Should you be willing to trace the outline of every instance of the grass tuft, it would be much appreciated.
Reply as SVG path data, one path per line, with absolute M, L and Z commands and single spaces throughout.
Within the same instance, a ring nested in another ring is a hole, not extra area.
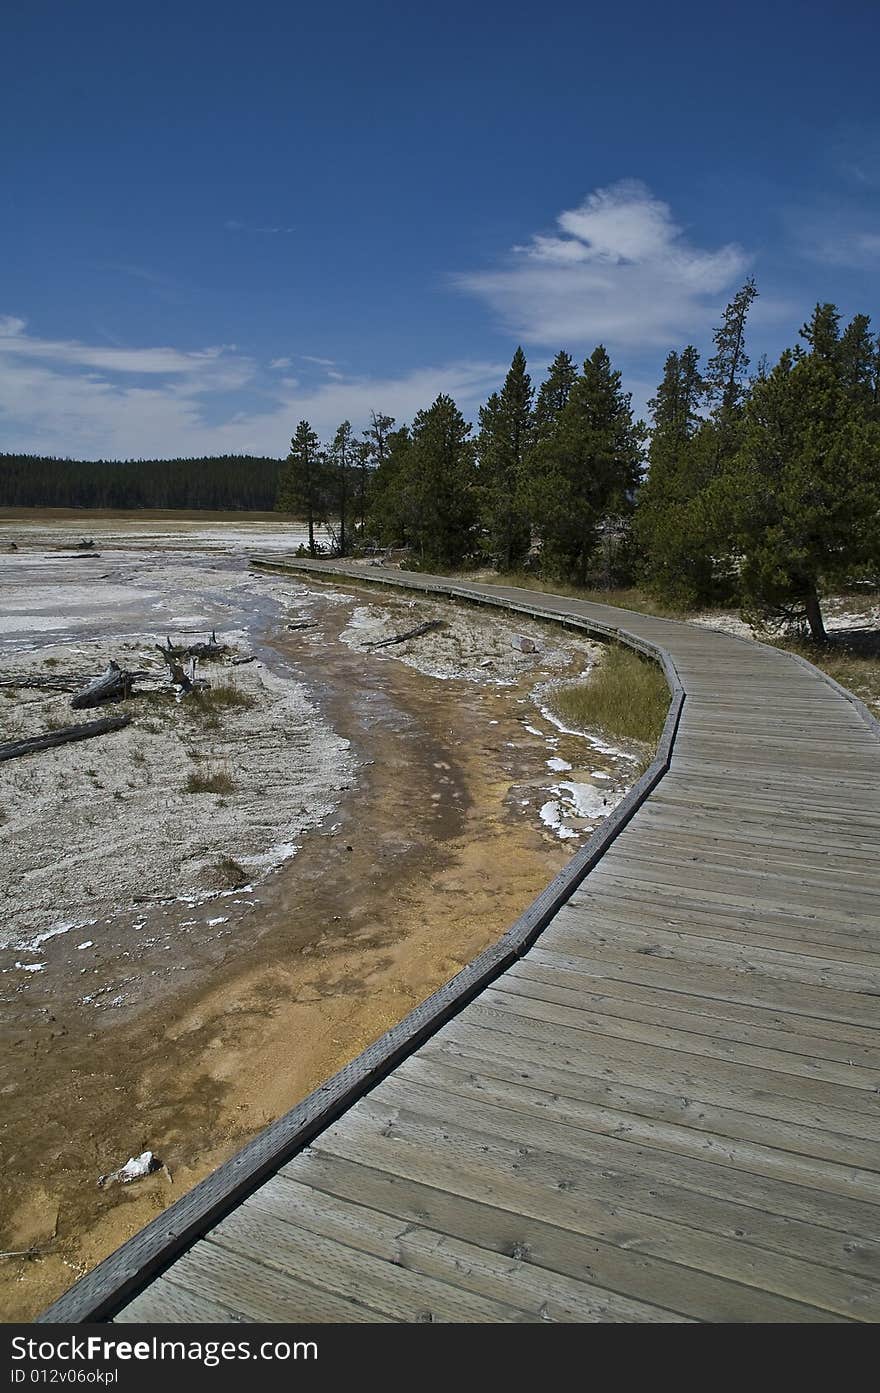
M 243 867 L 233 858 L 229 856 L 224 856 L 216 862 L 213 868 L 213 881 L 218 889 L 238 889 L 247 884 L 249 878 Z
M 670 694 L 662 670 L 653 662 L 620 645 L 611 645 L 601 663 L 585 681 L 559 687 L 550 695 L 550 702 L 557 715 L 569 726 L 580 729 L 599 729 L 612 736 L 654 746 L 661 735 L 670 700 Z
M 226 683 L 199 690 L 195 699 L 207 710 L 246 710 L 253 709 L 257 703 L 255 697 L 231 683 Z
M 195 771 L 188 776 L 183 790 L 188 794 L 209 793 L 221 794 L 234 792 L 236 786 L 234 780 L 228 770 L 222 766 L 202 771 Z

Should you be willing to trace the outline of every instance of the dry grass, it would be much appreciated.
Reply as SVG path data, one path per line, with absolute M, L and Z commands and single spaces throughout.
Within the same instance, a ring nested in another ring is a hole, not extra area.
M 612 736 L 654 746 L 660 738 L 669 704 L 670 695 L 663 673 L 657 665 L 619 644 L 609 648 L 603 661 L 585 681 L 558 688 L 552 695 L 551 703 L 559 717 L 571 727 L 582 729 L 599 729 Z
M 776 641 L 775 646 L 802 656 L 858 697 L 876 714 L 880 713 L 880 654 L 873 655 L 865 644 L 865 651 L 845 639 L 832 637 L 827 644 L 815 644 L 805 640 L 781 639 Z
M 190 794 L 209 793 L 222 794 L 234 792 L 236 786 L 233 777 L 225 767 L 219 766 L 212 769 L 207 769 L 203 771 L 195 771 L 189 775 L 184 786 L 184 792 Z
M 690 612 L 676 606 L 659 601 L 637 588 L 599 590 L 581 588 L 562 582 L 542 579 L 528 572 L 514 572 L 514 573 L 480 577 L 482 583 L 489 585 L 507 585 L 545 593 L 558 594 L 587 601 L 591 603 L 608 605 L 663 618 L 687 619 Z
M 213 880 L 218 889 L 239 889 L 248 883 L 248 875 L 242 866 L 233 857 L 225 856 L 216 862 L 213 871 Z
M 216 713 L 237 710 L 251 710 L 257 705 L 255 697 L 231 683 L 224 683 L 205 688 L 198 689 L 189 696 L 183 705 L 188 712 Z

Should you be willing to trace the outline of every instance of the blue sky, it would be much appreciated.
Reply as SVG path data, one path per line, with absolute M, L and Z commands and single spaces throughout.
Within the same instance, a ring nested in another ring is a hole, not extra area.
M 721 308 L 748 274 L 759 282 L 749 342 L 753 361 L 792 342 L 815 300 L 835 300 L 846 314 L 876 311 L 880 247 L 880 12 L 875 3 L 745 0 L 723 15 L 704 3 L 556 4 L 451 0 L 435 11 L 410 3 L 302 4 L 187 0 L 136 7 L 97 0 L 7 0 L 0 23 L 3 80 L 0 86 L 0 449 L 111 457 L 250 451 L 282 455 L 301 416 L 326 434 L 345 416 L 360 428 L 373 407 L 407 420 L 440 391 L 450 391 L 472 421 L 521 341 L 536 379 L 561 346 L 582 358 L 603 340 L 642 411 L 669 349 L 692 341 L 705 351 Z

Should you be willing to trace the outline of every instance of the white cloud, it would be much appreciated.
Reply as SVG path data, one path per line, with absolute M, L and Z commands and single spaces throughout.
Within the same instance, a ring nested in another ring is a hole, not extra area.
M 734 286 L 747 270 L 750 257 L 735 243 L 710 251 L 692 245 L 674 220 L 670 208 L 640 182 L 629 180 L 590 193 L 579 207 L 559 214 L 556 235 L 536 234 L 527 246 L 515 247 L 499 268 L 457 276 L 459 287 L 483 299 L 524 342 L 553 346 L 606 344 L 614 350 L 663 347 L 704 328 L 707 316 L 716 312 L 721 292 Z
M 407 422 L 442 391 L 452 395 L 468 418 L 474 421 L 477 406 L 503 377 L 507 364 L 468 361 L 417 369 L 400 376 L 354 376 L 304 387 L 296 378 L 260 372 L 253 360 L 230 349 L 210 348 L 188 353 L 174 348 L 108 349 L 74 341 L 46 340 L 27 334 L 24 320 L 0 319 L 0 419 L 5 449 L 84 458 L 113 458 L 238 453 L 283 455 L 299 420 L 307 418 L 322 437 L 330 436 L 340 421 L 348 418 L 358 428 L 366 425 L 374 408 Z M 243 387 L 261 405 L 248 409 L 234 394 Z
M 880 266 L 880 233 L 863 229 L 848 229 L 842 226 L 839 218 L 818 221 L 800 226 L 800 244 L 802 252 L 810 259 L 827 265 L 851 269 L 863 269 L 870 270 Z
M 271 361 L 269 365 L 270 369 L 284 369 L 289 368 L 292 364 L 292 359 L 289 357 L 280 357 Z
M 0 318 L 0 360 L 11 357 L 19 361 L 27 359 L 66 364 L 72 367 L 93 369 L 119 374 L 159 375 L 191 381 L 196 390 L 206 390 L 209 381 L 213 381 L 216 390 L 226 390 L 235 385 L 242 385 L 253 373 L 253 366 L 247 359 L 235 357 L 235 345 L 209 347 L 193 352 L 185 352 L 168 347 L 132 348 L 85 344 L 75 341 L 38 339 L 25 333 L 26 320 L 5 315 Z

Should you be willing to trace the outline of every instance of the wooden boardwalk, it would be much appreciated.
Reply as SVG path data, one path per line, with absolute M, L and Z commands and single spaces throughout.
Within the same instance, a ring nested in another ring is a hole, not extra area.
M 124 1299 L 76 1307 L 76 1288 L 42 1319 L 86 1318 L 87 1308 L 123 1321 L 821 1321 L 880 1320 L 880 741 L 866 714 L 809 667 L 771 649 L 701 628 L 548 595 L 486 587 L 491 598 L 624 628 L 670 654 L 686 694 L 668 771 L 529 949 L 335 1118 L 312 1127 L 311 1144 L 290 1160 L 264 1164 L 262 1182 L 157 1275 L 162 1258 L 107 1260 L 104 1286 L 117 1280 Z M 476 596 L 481 587 L 436 581 L 444 590 Z

